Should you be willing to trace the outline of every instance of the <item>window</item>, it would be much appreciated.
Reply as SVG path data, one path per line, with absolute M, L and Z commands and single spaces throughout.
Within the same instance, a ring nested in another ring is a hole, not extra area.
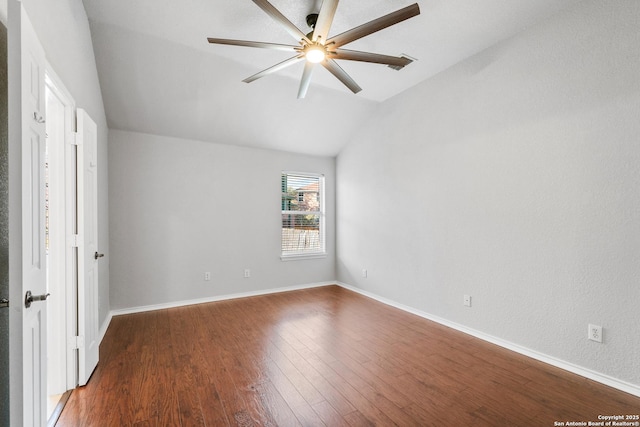
M 282 194 L 281 198 L 282 216 L 282 230 L 281 253 L 282 259 L 286 259 L 325 256 L 324 229 L 324 176 L 315 174 L 283 172 L 281 176 L 281 182 Z

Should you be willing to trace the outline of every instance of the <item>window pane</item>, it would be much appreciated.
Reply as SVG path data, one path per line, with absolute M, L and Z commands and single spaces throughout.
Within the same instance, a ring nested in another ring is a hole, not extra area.
M 323 247 L 320 236 L 320 216 L 312 214 L 311 215 L 297 214 L 282 214 L 282 254 L 293 253 L 318 252 L 322 251 Z
M 319 177 L 300 176 L 288 174 L 282 174 L 282 210 L 301 211 L 320 211 L 319 182 Z

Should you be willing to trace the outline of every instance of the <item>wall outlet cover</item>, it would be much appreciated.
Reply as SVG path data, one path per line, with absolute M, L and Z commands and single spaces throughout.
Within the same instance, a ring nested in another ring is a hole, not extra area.
M 597 342 L 602 343 L 603 339 L 602 326 L 598 325 L 590 324 L 588 326 L 588 339 Z

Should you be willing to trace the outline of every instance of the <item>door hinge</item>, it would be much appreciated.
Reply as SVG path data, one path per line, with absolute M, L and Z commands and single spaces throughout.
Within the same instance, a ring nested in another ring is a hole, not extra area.
M 85 345 L 85 341 L 84 336 L 77 336 L 73 337 L 69 337 L 69 348 L 72 350 L 79 349 L 83 349 Z
M 69 139 L 69 144 L 72 145 L 76 145 L 76 146 L 81 144 L 81 139 L 79 136 L 78 132 L 72 132 Z
M 79 247 L 80 243 L 80 237 L 78 234 L 74 234 L 69 237 L 69 245 L 72 247 Z

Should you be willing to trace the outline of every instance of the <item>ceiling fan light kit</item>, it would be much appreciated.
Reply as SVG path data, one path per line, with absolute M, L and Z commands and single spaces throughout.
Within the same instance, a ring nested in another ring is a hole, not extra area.
M 419 5 L 416 3 L 391 13 L 332 37 L 327 37 L 338 5 L 338 0 L 323 0 L 319 13 L 308 14 L 305 21 L 313 30 L 306 35 L 301 31 L 267 0 L 251 0 L 277 22 L 298 41 L 298 45 L 290 45 L 262 42 L 214 38 L 208 38 L 209 43 L 280 50 L 292 52 L 295 56 L 245 79 L 243 81 L 249 83 L 267 75 L 274 73 L 301 61 L 306 61 L 298 93 L 298 98 L 304 98 L 310 83 L 312 70 L 316 64 L 320 64 L 331 73 L 354 93 L 358 93 L 361 89 L 349 75 L 339 66 L 335 60 L 348 60 L 375 63 L 386 65 L 395 70 L 400 70 L 414 60 L 404 54 L 398 57 L 359 51 L 341 49 L 342 46 L 393 25 L 420 14 Z
M 322 44 L 318 43 L 308 45 L 304 48 L 305 56 L 306 60 L 312 63 L 319 63 L 323 61 L 326 57 L 326 49 Z

